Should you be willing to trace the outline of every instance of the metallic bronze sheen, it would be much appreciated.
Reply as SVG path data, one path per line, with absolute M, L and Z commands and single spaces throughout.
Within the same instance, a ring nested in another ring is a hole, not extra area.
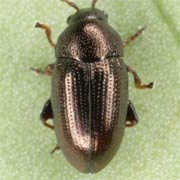
M 77 169 L 85 173 L 92 173 L 97 172 L 106 166 L 109 161 L 113 158 L 121 143 L 125 127 L 125 119 L 127 111 L 128 95 L 128 85 L 127 70 L 122 58 L 123 54 L 122 42 L 118 34 L 110 27 L 105 19 L 106 16 L 97 9 L 85 9 L 81 15 L 79 11 L 73 16 L 74 20 L 69 19 L 69 25 L 59 37 L 56 48 L 56 63 L 53 71 L 52 86 L 52 93 L 51 98 L 56 136 L 61 149 L 70 163 Z

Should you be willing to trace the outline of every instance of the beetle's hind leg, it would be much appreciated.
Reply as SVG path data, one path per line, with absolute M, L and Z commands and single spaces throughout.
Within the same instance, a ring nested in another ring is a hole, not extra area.
M 148 89 L 146 88 L 151 89 L 152 88 L 154 83 L 152 82 L 148 84 L 142 84 L 141 80 L 137 73 L 136 74 L 136 70 L 135 72 L 131 67 L 127 66 L 127 71 L 129 72 L 133 75 L 134 79 L 135 87 L 138 89 Z
M 60 146 L 58 144 L 50 153 L 52 154 L 58 150 L 60 150 Z
M 138 117 L 134 106 L 130 100 L 128 102 L 128 108 L 126 118 L 126 127 L 131 127 L 135 126 L 138 122 Z
M 40 118 L 43 124 L 47 127 L 53 130 L 54 130 L 54 126 L 49 124 L 48 122 L 47 124 L 48 119 L 53 119 L 53 115 L 51 103 L 50 99 L 48 99 L 44 106 L 40 116 Z M 51 151 L 51 155 L 52 154 L 56 151 L 60 149 L 60 146 L 58 145 Z
M 48 25 L 37 22 L 35 25 L 36 28 L 40 28 L 45 30 L 45 33 L 48 40 L 50 44 L 54 49 L 56 45 L 55 44 L 52 40 L 51 37 L 51 30 L 49 26 Z
M 142 35 L 146 28 L 146 26 L 142 27 L 144 28 L 139 29 L 136 33 L 129 37 L 124 41 L 123 42 L 123 47 L 125 47 L 130 43 L 134 41 L 136 39 L 141 35 Z
M 50 99 L 48 99 L 44 106 L 42 111 L 40 115 L 40 119 L 43 124 L 47 127 L 51 129 L 54 129 L 54 126 L 49 124 L 48 122 L 47 124 L 48 119 L 53 119 L 53 115 L 52 110 L 51 103 Z
M 51 76 L 54 68 L 54 64 L 49 64 L 49 66 L 48 64 L 44 70 L 37 68 L 31 68 L 29 69 L 37 73 L 38 74 L 44 75 Z

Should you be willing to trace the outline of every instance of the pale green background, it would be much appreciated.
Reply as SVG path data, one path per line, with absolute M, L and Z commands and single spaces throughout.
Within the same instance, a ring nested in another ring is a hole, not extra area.
M 148 28 L 143 36 L 126 48 L 125 53 L 125 61 L 135 69 L 146 83 L 154 81 L 155 85 L 153 90 L 147 90 L 141 91 L 134 88 L 132 76 L 129 76 L 130 82 L 130 98 L 134 103 L 138 112 L 140 123 L 135 128 L 127 129 L 120 149 L 114 159 L 104 170 L 97 174 L 93 175 L 82 174 L 72 168 L 66 160 L 61 152 L 58 152 L 53 155 L 49 153 L 55 145 L 56 141 L 54 133 L 41 125 L 38 119 L 43 105 L 50 95 L 50 78 L 36 75 L 28 69 L 31 67 L 38 67 L 42 68 L 55 60 L 53 50 L 49 45 L 42 31 L 33 27 L 36 20 L 47 23 L 52 27 L 53 33 L 53 39 L 56 40 L 59 34 L 63 31 L 66 26 L 66 18 L 75 11 L 64 3 L 54 0 L 0 0 L 0 73 L 1 77 L 0 94 L 0 100 L 1 104 L 0 111 L 1 119 L 0 132 L 0 180 L 107 180 L 180 180 L 180 51 L 180 0 L 99 0 L 97 7 L 105 10 L 110 14 L 109 22 L 121 35 L 123 39 L 135 32 L 138 26 L 147 25 Z M 79 7 L 88 7 L 92 1 L 89 0 L 75 0 Z

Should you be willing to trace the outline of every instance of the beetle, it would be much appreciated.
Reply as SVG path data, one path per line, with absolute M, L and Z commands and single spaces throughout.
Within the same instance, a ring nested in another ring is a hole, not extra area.
M 136 39 L 145 30 L 145 26 L 124 41 L 123 42 L 118 34 L 108 23 L 108 15 L 102 10 L 95 8 L 96 0 L 92 0 L 92 8 L 79 9 L 76 4 L 67 0 L 63 0 L 70 6 L 76 9 L 76 13 L 72 14 L 67 20 L 68 26 L 59 37 L 56 44 L 51 39 L 51 28 L 45 24 L 37 22 L 36 27 L 44 30 L 50 44 L 55 50 L 55 55 L 56 59 L 55 63 L 48 65 L 45 70 L 34 68 L 30 69 L 39 74 L 52 75 L 52 84 L 51 97 L 45 104 L 40 117 L 43 124 L 49 128 L 54 130 L 57 138 L 58 145 L 54 148 L 52 152 L 61 149 L 66 158 L 75 168 L 84 173 L 95 173 L 101 170 L 112 160 L 120 146 L 124 133 L 125 127 L 131 127 L 137 124 L 138 118 L 135 108 L 130 100 L 128 100 L 128 71 L 133 75 L 136 89 L 151 89 L 153 86 L 153 82 L 147 84 L 143 84 L 136 72 L 129 66 L 124 63 L 123 58 L 124 55 L 123 50 L 128 44 Z M 47 123 L 48 119 L 53 119 L 53 125 Z

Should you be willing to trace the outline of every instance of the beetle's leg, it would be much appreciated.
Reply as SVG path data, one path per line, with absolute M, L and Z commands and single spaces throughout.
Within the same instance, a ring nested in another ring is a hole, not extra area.
M 153 82 L 150 83 L 146 85 L 147 84 L 142 84 L 141 80 L 137 73 L 136 74 L 136 70 L 135 72 L 131 67 L 127 66 L 127 71 L 131 73 L 133 75 L 134 79 L 135 87 L 138 89 L 144 89 L 149 88 L 150 90 L 153 86 Z
M 54 130 L 54 126 L 47 123 L 48 119 L 52 119 L 53 117 L 53 115 L 51 103 L 50 99 L 48 99 L 43 108 L 42 112 L 40 116 L 40 118 L 43 124 L 47 127 Z M 58 145 L 51 151 L 51 155 L 52 154 L 56 151 L 60 149 L 60 146 Z
M 131 127 L 135 126 L 138 122 L 138 117 L 134 106 L 130 100 L 128 102 L 128 108 L 126 118 L 126 127 Z
M 60 150 L 60 146 L 58 144 L 51 152 L 52 155 L 55 151 Z
M 146 26 L 142 27 L 144 28 L 139 29 L 136 33 L 129 37 L 124 41 L 123 42 L 123 47 L 127 46 L 128 44 L 132 42 L 142 34 L 146 28 Z
M 38 74 L 51 76 L 50 75 L 52 74 L 54 66 L 54 64 L 50 64 L 46 66 L 45 70 L 42 70 L 38 68 L 30 68 L 30 70 L 34 71 Z
M 45 33 L 50 44 L 54 49 L 55 47 L 55 43 L 52 41 L 51 36 L 51 31 L 50 27 L 45 24 L 42 24 L 38 22 L 35 24 L 35 27 L 40 28 L 45 30 Z
M 50 99 L 48 99 L 44 106 L 42 111 L 40 115 L 40 119 L 45 126 L 51 129 L 54 129 L 54 126 L 49 124 L 48 122 L 47 124 L 48 119 L 53 119 L 53 115 L 52 110 L 51 103 Z

